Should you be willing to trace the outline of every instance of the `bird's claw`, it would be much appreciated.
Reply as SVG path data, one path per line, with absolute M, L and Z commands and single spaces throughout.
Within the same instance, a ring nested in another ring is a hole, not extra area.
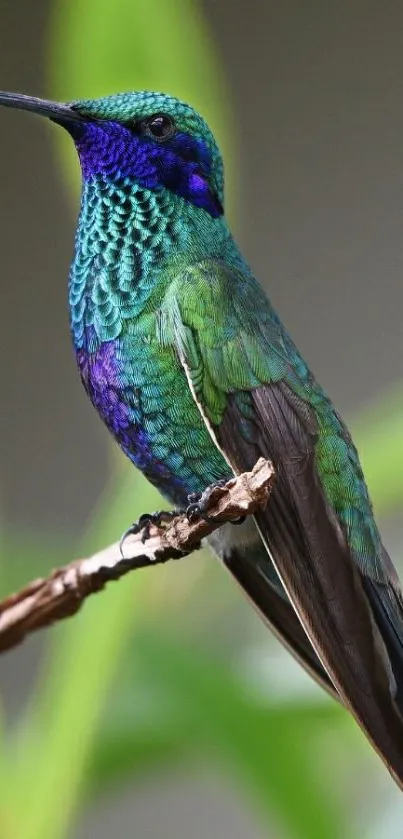
M 186 511 L 186 515 L 189 522 L 191 522 L 201 518 L 205 521 L 213 524 L 215 520 L 206 513 L 204 511 L 201 502 L 193 501 L 187 506 Z M 202 498 L 202 494 L 200 492 L 200 499 Z M 192 493 L 192 496 L 197 494 Z
M 142 534 L 141 539 L 143 545 L 150 537 L 150 529 L 153 524 L 157 526 L 168 522 L 182 511 L 175 509 L 170 511 L 164 510 L 147 513 L 142 514 L 136 522 L 135 522 L 123 533 L 119 542 L 119 546 L 120 552 L 123 558 L 123 546 L 126 539 L 131 535 Z
M 226 486 L 228 479 L 221 479 L 206 488 L 203 493 L 192 493 L 188 495 L 188 505 L 186 509 L 186 515 L 189 522 L 194 521 L 200 518 L 209 523 L 213 524 L 217 524 L 219 520 L 208 515 L 206 511 L 212 493 L 217 487 L 221 488 Z M 246 516 L 241 516 L 233 520 L 229 520 L 228 523 L 239 525 L 245 521 Z

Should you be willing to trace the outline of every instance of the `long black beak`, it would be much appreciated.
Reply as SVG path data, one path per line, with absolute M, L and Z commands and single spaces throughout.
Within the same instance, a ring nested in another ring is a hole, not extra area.
M 25 95 L 23 94 L 0 91 L 0 104 L 7 107 L 29 111 L 48 118 L 62 125 L 67 125 L 73 122 L 82 122 L 83 118 L 73 107 L 67 104 Z

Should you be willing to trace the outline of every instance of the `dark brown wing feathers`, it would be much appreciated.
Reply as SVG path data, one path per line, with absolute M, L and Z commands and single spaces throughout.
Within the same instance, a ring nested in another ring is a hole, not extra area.
M 256 522 L 281 579 L 318 656 L 344 702 L 351 710 L 399 784 L 403 787 L 403 721 L 393 696 L 395 679 L 393 672 L 403 660 L 402 645 L 390 627 L 386 632 L 387 616 L 376 588 L 364 578 L 351 556 L 347 543 L 334 514 L 330 511 L 316 474 L 314 458 L 315 424 L 310 413 L 282 383 L 260 387 L 252 393 L 256 422 L 250 421 L 246 434 L 244 417 L 240 417 L 236 397 L 230 397 L 224 421 L 216 432 L 219 442 L 236 472 L 251 468 L 261 454 L 272 460 L 277 472 L 276 486 L 265 511 L 257 513 Z M 396 699 L 402 694 L 399 686 Z

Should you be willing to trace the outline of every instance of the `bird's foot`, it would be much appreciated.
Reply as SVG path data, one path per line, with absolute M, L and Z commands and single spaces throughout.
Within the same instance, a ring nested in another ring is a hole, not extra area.
M 206 511 L 208 507 L 210 498 L 213 492 L 217 487 L 221 488 L 226 486 L 228 479 L 220 479 L 220 480 L 208 486 L 203 493 L 191 493 L 188 497 L 188 505 L 186 509 L 186 514 L 189 521 L 190 522 L 200 518 L 209 523 L 213 523 L 217 524 L 218 520 L 209 516 Z M 231 520 L 227 522 L 236 525 L 241 525 L 245 520 L 246 516 L 241 516 L 235 519 Z
M 123 557 L 123 545 L 126 539 L 131 535 L 136 535 L 141 533 L 141 540 L 143 544 L 150 538 L 150 529 L 153 524 L 157 526 L 170 522 L 175 516 L 179 515 L 183 511 L 176 509 L 174 509 L 169 511 L 165 510 L 142 514 L 137 521 L 132 524 L 123 534 L 119 542 L 120 553 Z

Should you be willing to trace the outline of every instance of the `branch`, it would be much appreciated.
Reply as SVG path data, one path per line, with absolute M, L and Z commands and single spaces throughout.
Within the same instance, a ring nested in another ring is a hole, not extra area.
M 266 505 L 274 479 L 274 470 L 268 461 L 260 458 L 251 472 L 244 473 L 228 481 L 224 487 L 214 487 L 206 498 L 206 511 L 210 521 L 199 518 L 195 521 L 188 521 L 185 513 L 180 513 L 163 524 L 150 526 L 148 538 L 144 541 L 144 533 L 128 536 L 123 545 L 123 556 L 118 542 L 90 557 L 77 560 L 52 572 L 49 577 L 33 581 L 17 593 L 9 596 L 0 603 L 0 653 L 17 645 L 30 633 L 76 613 L 88 596 L 103 589 L 107 582 L 118 579 L 130 571 L 183 557 L 200 547 L 201 541 L 224 523 L 255 512 Z

